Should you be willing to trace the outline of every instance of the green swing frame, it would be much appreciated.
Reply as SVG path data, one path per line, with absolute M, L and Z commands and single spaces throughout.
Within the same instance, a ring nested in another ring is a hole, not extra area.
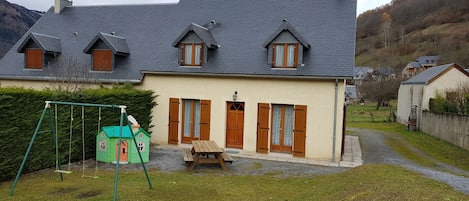
M 15 179 L 10 190 L 9 195 L 12 196 L 14 192 L 15 188 L 23 170 L 28 157 L 34 142 L 36 138 L 38 133 L 45 133 L 43 131 L 39 131 L 46 115 L 49 115 L 50 131 L 45 131 L 55 136 L 56 134 L 55 123 L 53 119 L 53 115 L 51 109 L 51 105 L 67 105 L 71 106 L 94 107 L 105 108 L 120 109 L 120 127 L 119 136 L 118 151 L 121 147 L 122 135 L 122 128 L 124 124 L 124 118 L 126 121 L 126 123 L 129 128 L 132 135 L 133 141 L 136 148 L 138 149 L 137 143 L 133 134 L 131 126 L 127 117 L 128 116 L 126 111 L 127 107 L 123 105 L 115 105 L 97 104 L 85 103 L 67 102 L 49 101 L 45 101 L 45 106 L 43 110 L 32 137 L 25 154 Z M 120 157 L 120 152 L 118 152 L 116 165 L 115 169 L 114 190 L 114 201 L 118 200 L 117 199 L 117 192 L 119 171 Z M 152 188 L 152 184 L 147 171 L 140 152 L 136 152 L 138 153 L 150 190 Z M 57 163 L 60 176 L 61 180 L 63 180 L 63 173 L 67 174 L 67 171 L 60 171 L 61 167 L 60 162 Z M 58 139 L 54 138 L 54 143 L 57 147 L 57 140 Z

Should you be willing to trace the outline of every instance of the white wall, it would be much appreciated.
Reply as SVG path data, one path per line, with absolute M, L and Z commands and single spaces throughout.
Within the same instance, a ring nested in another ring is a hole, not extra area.
M 333 133 L 335 81 L 280 80 L 256 78 L 198 77 L 155 75 L 147 74 L 141 88 L 155 91 L 158 96 L 156 101 L 158 105 L 154 108 L 153 115 L 152 143 L 168 144 L 169 98 L 200 99 L 211 100 L 211 118 L 210 139 L 216 141 L 219 146 L 225 146 L 226 130 L 226 102 L 232 101 L 233 92 L 238 91 L 238 102 L 245 102 L 244 139 L 244 151 L 256 152 L 257 110 L 258 103 L 265 103 L 307 105 L 306 152 L 306 158 L 312 158 L 322 160 L 330 160 L 332 156 L 332 149 Z M 343 111 L 345 82 L 341 81 L 339 85 L 338 92 L 337 135 L 336 144 L 336 159 L 340 158 L 342 119 Z M 179 140 L 182 134 L 179 130 Z M 182 116 L 180 108 L 180 117 L 180 121 Z

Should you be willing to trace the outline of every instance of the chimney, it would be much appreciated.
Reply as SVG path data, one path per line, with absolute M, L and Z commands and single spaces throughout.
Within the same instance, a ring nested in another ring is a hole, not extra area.
M 55 14 L 60 14 L 65 7 L 73 6 L 72 5 L 72 1 L 70 0 L 55 0 L 54 11 Z

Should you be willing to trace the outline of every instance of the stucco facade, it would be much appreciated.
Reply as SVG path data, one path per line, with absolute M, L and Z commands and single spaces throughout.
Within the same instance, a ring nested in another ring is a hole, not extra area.
M 336 125 L 335 154 L 336 159 L 340 158 L 342 135 L 342 122 L 344 98 L 344 88 L 345 84 L 343 80 L 339 82 L 337 93 L 337 115 L 334 114 L 335 80 L 302 80 L 259 78 L 200 77 L 157 75 L 146 75 L 145 82 L 139 87 L 154 90 L 158 96 L 156 101 L 158 105 L 153 111 L 153 115 L 152 142 L 159 144 L 168 144 L 169 98 L 192 99 L 204 99 L 211 100 L 211 113 L 210 140 L 214 140 L 220 146 L 224 147 L 226 143 L 227 102 L 233 102 L 233 94 L 236 90 L 238 94 L 236 102 L 241 102 L 245 104 L 244 128 L 244 134 L 243 151 L 256 152 L 256 138 L 258 103 L 301 105 L 307 105 L 306 152 L 304 157 L 321 160 L 331 160 L 333 151 L 334 118 L 337 118 Z M 179 140 L 182 134 L 179 126 Z M 181 109 L 179 117 L 181 119 Z

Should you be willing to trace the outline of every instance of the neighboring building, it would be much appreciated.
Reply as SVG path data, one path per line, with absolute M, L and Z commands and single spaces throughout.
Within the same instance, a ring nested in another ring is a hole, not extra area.
M 417 127 L 418 129 L 420 124 L 419 120 L 421 116 L 421 112 L 424 110 L 429 110 L 429 103 L 430 99 L 436 97 L 436 93 L 438 92 L 445 96 L 445 91 L 457 88 L 460 84 L 469 83 L 469 72 L 466 71 L 457 64 L 448 64 L 440 66 L 433 67 L 423 72 L 408 80 L 401 83 L 398 94 L 397 121 L 406 125 L 410 114 L 411 106 L 417 106 Z
M 354 84 L 359 85 L 361 85 L 364 81 L 371 80 L 372 78 L 373 69 L 369 67 L 354 67 L 354 76 L 353 78 Z
M 396 75 L 394 69 L 390 67 L 379 67 L 375 69 L 374 70 L 372 74 L 372 79 L 377 81 L 382 80 L 388 80 L 395 79 L 396 77 Z
M 358 101 L 360 99 L 357 87 L 354 85 L 346 85 L 345 94 L 346 101 L 347 103 L 354 102 Z
M 420 56 L 416 61 L 410 62 L 405 66 L 401 73 L 402 78 L 405 79 L 411 78 L 415 76 L 417 74 L 429 68 L 436 66 L 438 62 L 439 58 L 439 56 Z
M 246 152 L 268 153 L 272 152 L 318 160 L 339 161 L 341 152 L 345 82 L 353 77 L 355 38 L 356 1 L 254 0 L 181 0 L 178 4 L 162 5 L 93 6 L 73 7 L 63 0 L 58 0 L 55 9 L 50 9 L 18 42 L 0 61 L 0 86 L 20 86 L 38 88 L 50 87 L 68 79 L 93 83 L 134 83 L 138 88 L 156 91 L 158 105 L 153 110 L 151 142 L 159 144 L 189 144 L 194 140 L 214 140 L 220 147 L 241 149 Z
M 151 135 L 141 128 L 134 128 L 132 132 L 128 126 L 122 126 L 122 137 L 120 149 L 121 150 L 120 157 L 120 163 L 124 164 L 131 163 L 141 163 L 138 153 L 139 151 L 141 155 L 143 162 L 149 162 L 150 145 L 150 141 Z M 118 148 L 119 144 L 120 126 L 105 126 L 99 131 L 96 136 L 96 160 L 109 163 L 116 163 L 118 158 L 119 150 Z M 135 143 L 133 140 L 132 134 L 134 135 L 137 146 L 137 148 L 135 147 Z

